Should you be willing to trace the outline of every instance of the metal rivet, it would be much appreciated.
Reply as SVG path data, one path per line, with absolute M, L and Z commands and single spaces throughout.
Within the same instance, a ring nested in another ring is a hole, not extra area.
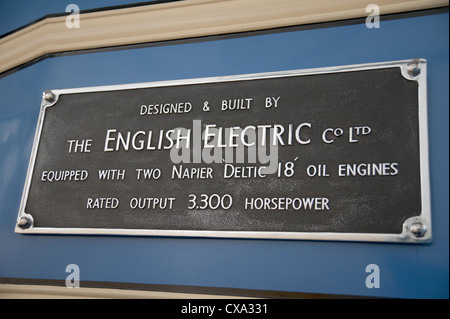
M 45 93 L 44 91 L 43 97 L 45 101 L 46 99 L 46 101 L 51 103 L 54 102 L 56 97 L 55 94 L 50 91 L 46 91 Z
M 419 75 L 421 71 L 420 63 L 418 62 L 414 62 L 407 65 L 407 71 L 410 76 L 415 77 Z
M 17 225 L 18 226 L 23 229 L 26 229 L 31 227 L 33 223 L 33 220 L 30 218 L 26 217 L 22 217 L 18 220 Z
M 416 237 L 419 238 L 424 237 L 427 231 L 427 227 L 423 224 L 419 222 L 412 224 L 409 228 L 410 232 Z

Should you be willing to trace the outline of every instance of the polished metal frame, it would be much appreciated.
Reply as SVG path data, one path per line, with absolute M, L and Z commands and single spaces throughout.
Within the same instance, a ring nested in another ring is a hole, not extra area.
M 432 235 L 429 166 L 428 133 L 427 102 L 427 62 L 423 59 L 407 60 L 331 67 L 253 74 L 181 80 L 93 87 L 53 90 L 44 92 L 30 161 L 16 225 L 15 232 L 22 234 L 52 234 L 83 235 L 111 235 L 144 236 L 197 237 L 222 238 L 282 239 L 302 240 L 352 241 L 375 242 L 420 243 L 430 243 Z M 375 233 L 299 232 L 238 231 L 163 230 L 151 229 L 121 229 L 99 228 L 58 228 L 34 227 L 33 217 L 25 212 L 25 209 L 34 168 L 46 110 L 56 104 L 60 95 L 65 94 L 125 90 L 182 85 L 249 80 L 336 73 L 345 72 L 388 68 L 399 67 L 404 77 L 408 80 L 418 82 L 419 139 L 421 194 L 421 214 L 406 220 L 403 225 L 403 230 L 401 234 L 383 233 Z

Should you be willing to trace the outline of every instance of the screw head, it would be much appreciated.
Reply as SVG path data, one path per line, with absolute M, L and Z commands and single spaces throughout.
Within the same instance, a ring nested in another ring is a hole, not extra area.
M 424 237 L 427 231 L 427 227 L 423 224 L 419 222 L 412 224 L 409 228 L 410 232 L 417 238 L 419 238 Z
M 45 101 L 46 99 L 46 101 L 51 103 L 55 101 L 55 94 L 50 91 L 46 91 L 45 93 L 44 91 L 43 97 Z
M 23 229 L 25 229 L 30 228 L 33 224 L 33 220 L 30 214 L 30 217 L 24 216 L 23 216 L 18 220 L 17 225 L 19 227 Z
M 421 72 L 421 70 L 420 63 L 418 62 L 412 62 L 414 63 L 410 63 L 407 67 L 407 71 L 410 76 L 414 77 L 418 76 Z

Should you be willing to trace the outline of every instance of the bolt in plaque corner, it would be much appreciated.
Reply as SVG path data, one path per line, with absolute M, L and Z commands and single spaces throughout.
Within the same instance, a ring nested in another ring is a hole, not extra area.
M 34 224 L 34 220 L 31 214 L 24 213 L 18 218 L 16 226 L 23 230 L 24 230 L 32 228 Z
M 60 95 L 56 93 L 51 90 L 48 90 L 43 92 L 42 105 L 44 107 L 49 107 L 55 105 L 58 100 L 59 96 Z
M 409 61 L 408 61 L 401 67 L 401 71 L 404 78 L 411 81 L 418 81 L 423 73 L 424 69 L 427 63 L 425 59 L 414 59 Z
M 405 233 L 409 239 L 411 239 L 416 242 L 431 242 L 431 227 L 430 223 L 419 216 L 415 217 L 412 217 L 406 220 L 403 225 L 403 233 Z

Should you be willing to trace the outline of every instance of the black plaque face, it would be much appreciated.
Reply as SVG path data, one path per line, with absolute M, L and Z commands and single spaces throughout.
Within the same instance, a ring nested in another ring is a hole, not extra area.
M 423 242 L 431 239 L 426 141 L 426 62 L 413 61 L 244 76 L 80 89 L 49 91 L 44 97 L 41 116 L 16 231 L 22 233 L 60 233 L 275 238 Z

